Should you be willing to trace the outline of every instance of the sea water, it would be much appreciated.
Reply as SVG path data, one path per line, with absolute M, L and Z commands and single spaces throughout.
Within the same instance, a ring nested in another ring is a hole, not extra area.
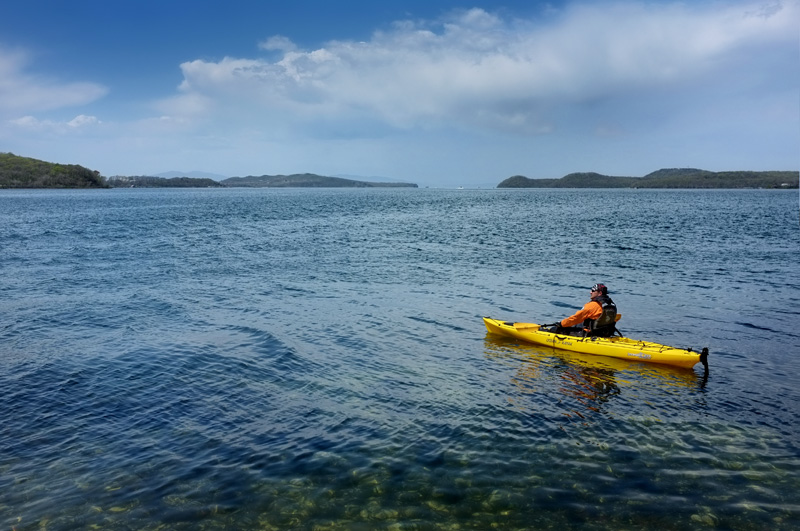
M 800 365 L 800 234 L 797 191 L 305 189 L 116 189 L 84 191 L 0 190 L 0 529 L 566 529 L 790 529 L 800 527 L 800 392 L 796 383 Z M 681 369 L 552 351 L 487 334 L 481 316 L 542 323 L 569 316 L 586 302 L 593 283 L 606 283 L 623 316 L 618 328 L 628 336 L 686 348 L 710 348 L 710 371 Z

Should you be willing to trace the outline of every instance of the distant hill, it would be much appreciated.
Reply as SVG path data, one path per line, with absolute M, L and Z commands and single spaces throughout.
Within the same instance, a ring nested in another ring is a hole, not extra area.
M 414 183 L 372 182 L 311 174 L 269 175 L 227 178 L 220 181 L 215 180 L 224 176 L 202 172 L 193 171 L 186 175 L 181 172 L 168 172 L 155 176 L 114 176 L 106 179 L 98 172 L 76 165 L 69 165 L 47 162 L 31 158 L 17 156 L 11 153 L 0 153 L 0 188 L 64 188 L 157 187 L 161 188 L 190 187 L 347 187 L 355 188 L 396 187 L 418 188 Z
M 506 179 L 497 186 L 499 188 L 624 188 L 632 187 L 638 179 L 634 177 L 616 177 L 591 172 L 587 173 L 571 173 L 559 179 L 532 179 L 522 176 L 516 176 Z
M 800 171 L 737 171 L 715 172 L 692 168 L 660 169 L 643 177 L 630 177 L 608 176 L 596 173 L 571 173 L 559 179 L 532 179 L 519 175 L 508 178 L 498 184 L 496 188 L 673 188 L 726 189 L 749 188 L 797 188 L 800 183 Z
M 197 179 L 211 179 L 217 181 L 223 180 L 227 176 L 207 172 L 199 171 L 181 172 L 183 171 L 170 171 L 157 174 L 154 176 L 168 179 L 182 177 L 187 177 Z
M 398 181 L 394 179 L 380 176 L 369 176 L 346 174 L 336 174 L 331 177 L 374 183 L 393 183 L 395 184 L 402 183 L 411 184 L 404 181 Z
M 294 187 L 329 188 L 408 187 L 417 188 L 417 184 L 405 183 L 368 182 L 336 177 L 330 177 L 307 173 L 305 174 L 249 176 L 245 177 L 232 177 L 219 182 L 225 186 L 234 187 L 272 187 L 279 188 Z
M 223 187 L 219 182 L 209 178 L 176 177 L 168 178 L 149 176 L 114 176 L 107 179 L 108 184 L 112 187 L 119 188 L 128 188 L 132 187 L 139 188 L 196 188 Z
M 18 156 L 11 153 L 0 153 L 0 188 L 107 188 L 106 184 L 100 173 L 78 165 L 69 165 L 47 162 L 31 158 Z

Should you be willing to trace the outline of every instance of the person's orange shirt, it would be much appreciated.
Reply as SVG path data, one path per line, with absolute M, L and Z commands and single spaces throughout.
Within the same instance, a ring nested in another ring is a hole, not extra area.
M 560 325 L 563 327 L 569 327 L 583 322 L 587 319 L 597 319 L 604 313 L 601 304 L 596 301 L 592 300 L 587 303 L 584 307 L 573 315 L 561 321 Z

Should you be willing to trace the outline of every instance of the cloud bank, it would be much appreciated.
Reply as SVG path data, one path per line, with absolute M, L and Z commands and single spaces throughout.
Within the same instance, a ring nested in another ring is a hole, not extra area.
M 296 125 L 346 122 L 349 135 L 360 126 L 368 137 L 380 126 L 399 129 L 449 127 L 498 131 L 516 135 L 539 135 L 554 131 L 576 107 L 672 92 L 687 97 L 701 89 L 716 90 L 721 86 L 741 86 L 740 76 L 759 77 L 765 85 L 777 74 L 764 65 L 760 53 L 772 55 L 785 46 L 797 48 L 798 3 L 774 3 L 757 5 L 699 4 L 645 4 L 633 3 L 576 5 L 532 20 L 508 20 L 479 8 L 456 12 L 439 21 L 400 21 L 387 31 L 376 32 L 368 42 L 334 41 L 314 50 L 301 50 L 286 37 L 274 36 L 261 43 L 260 49 L 277 53 L 277 57 L 227 58 L 218 61 L 196 60 L 181 64 L 183 79 L 177 95 L 160 103 L 161 112 L 194 120 L 217 116 L 258 116 L 267 127 L 272 120 Z

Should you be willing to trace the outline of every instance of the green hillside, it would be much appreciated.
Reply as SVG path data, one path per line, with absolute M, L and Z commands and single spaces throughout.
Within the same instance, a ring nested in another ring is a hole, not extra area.
M 608 176 L 596 173 L 571 173 L 559 179 L 533 179 L 518 175 L 508 178 L 498 184 L 497 188 L 674 188 L 707 189 L 768 188 L 797 188 L 800 181 L 800 171 L 737 171 L 715 172 L 691 168 L 674 168 L 655 171 L 643 177 L 630 177 Z
M 0 188 L 104 188 L 108 186 L 99 172 L 88 169 L 78 165 L 69 165 L 45 162 L 40 160 L 15 155 L 11 153 L 0 153 Z

